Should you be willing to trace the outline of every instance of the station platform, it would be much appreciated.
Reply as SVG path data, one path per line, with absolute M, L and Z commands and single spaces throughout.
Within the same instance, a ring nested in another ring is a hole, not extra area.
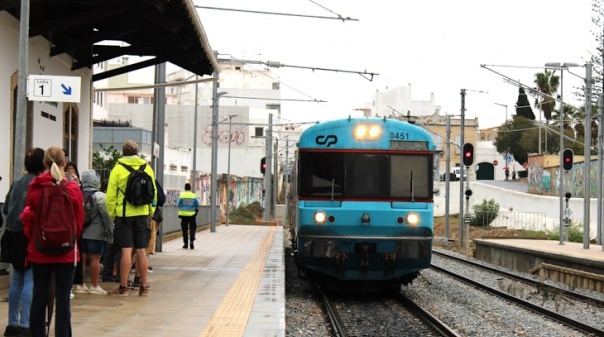
M 150 256 L 149 263 L 154 269 L 148 276 L 150 288 L 149 297 L 140 297 L 137 290 L 130 290 L 128 298 L 105 295 L 77 294 L 72 301 L 72 330 L 74 336 L 212 337 L 230 337 L 234 336 L 253 337 L 285 337 L 285 295 L 283 226 L 233 225 L 229 226 L 218 226 L 215 232 L 205 230 L 197 233 L 194 250 L 182 248 L 183 243 L 180 237 L 163 242 L 162 252 Z M 7 322 L 8 303 L 3 301 L 0 305 L 0 322 Z M 102 282 L 100 286 L 107 290 L 117 287 L 117 283 Z M 0 296 L 7 297 L 8 290 L 2 290 Z M 52 327 L 50 336 L 55 335 Z
M 582 243 L 565 242 L 562 246 L 559 241 L 549 240 L 515 239 L 502 238 L 504 239 L 474 239 L 476 248 L 475 255 L 477 259 L 512 270 L 529 273 L 538 274 L 542 277 L 566 283 L 572 286 L 577 286 L 592 290 L 604 292 L 604 252 L 601 245 L 590 244 L 589 249 L 585 249 Z

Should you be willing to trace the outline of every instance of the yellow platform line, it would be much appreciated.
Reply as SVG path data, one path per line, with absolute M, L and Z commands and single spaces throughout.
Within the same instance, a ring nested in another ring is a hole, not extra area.
M 262 275 L 267 258 L 270 252 L 275 234 L 276 228 L 272 228 L 248 262 L 232 286 L 229 290 L 202 333 L 199 337 L 239 337 L 243 336 Z

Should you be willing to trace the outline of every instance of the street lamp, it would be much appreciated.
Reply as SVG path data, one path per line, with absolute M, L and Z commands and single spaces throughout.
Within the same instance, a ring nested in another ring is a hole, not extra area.
M 230 194 L 230 167 L 231 149 L 232 135 L 231 131 L 232 125 L 232 118 L 233 118 L 239 115 L 237 114 L 229 114 L 228 118 L 229 120 L 229 131 L 228 150 L 228 154 L 227 177 L 227 189 L 226 212 L 226 226 L 230 225 L 229 224 L 230 208 L 230 203 L 231 199 Z
M 220 97 L 228 93 L 229 92 L 218 92 L 218 81 L 219 73 L 215 72 L 214 74 L 212 114 L 212 141 L 211 164 L 211 180 L 210 203 L 210 226 L 211 232 L 216 232 L 216 226 L 217 216 L 216 212 L 217 190 L 216 191 L 217 183 L 217 159 L 218 127 L 218 102 Z

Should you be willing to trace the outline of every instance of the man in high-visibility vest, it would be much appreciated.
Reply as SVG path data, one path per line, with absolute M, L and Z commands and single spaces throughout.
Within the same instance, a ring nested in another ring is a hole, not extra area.
M 179 209 L 178 215 L 181 220 L 181 225 L 183 241 L 184 242 L 183 249 L 188 249 L 186 248 L 194 249 L 195 234 L 197 225 L 196 222 L 196 217 L 200 203 L 199 199 L 195 194 L 191 192 L 191 185 L 188 183 L 185 184 L 185 191 L 181 192 L 177 200 L 177 206 Z

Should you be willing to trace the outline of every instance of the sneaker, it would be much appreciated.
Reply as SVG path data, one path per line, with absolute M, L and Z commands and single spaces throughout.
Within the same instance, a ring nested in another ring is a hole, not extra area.
M 107 294 L 107 291 L 106 291 L 99 286 L 93 287 L 92 285 L 89 291 L 90 294 Z
M 17 326 L 13 326 L 7 325 L 5 330 L 4 335 L 6 337 L 15 337 L 19 336 L 20 332 L 21 332 L 21 328 Z
M 21 330 L 20 335 L 19 333 L 18 337 L 30 337 L 32 336 L 30 328 L 20 328 Z
M 190 249 L 194 249 L 194 244 L 191 243 L 190 245 Z
M 140 280 L 135 280 L 134 283 L 133 281 L 129 287 L 131 289 L 139 289 L 141 287 L 141 283 Z
M 74 288 L 74 293 L 78 294 L 89 293 L 90 291 L 90 289 L 84 284 L 80 285 L 76 285 L 75 290 Z
M 153 269 L 150 265 L 148 268 L 148 273 L 153 273 Z
M 149 288 L 151 287 L 146 286 L 148 287 L 143 287 L 141 286 L 139 290 L 139 296 L 148 296 L 149 292 Z
M 184 244 L 182 248 L 185 249 L 189 248 L 188 247 L 188 244 Z
M 108 295 L 115 296 L 121 296 L 125 297 L 129 296 L 128 289 L 128 287 L 123 287 L 120 285 L 107 293 Z
M 73 292 L 71 290 L 70 295 L 70 299 L 73 299 L 75 296 Z

